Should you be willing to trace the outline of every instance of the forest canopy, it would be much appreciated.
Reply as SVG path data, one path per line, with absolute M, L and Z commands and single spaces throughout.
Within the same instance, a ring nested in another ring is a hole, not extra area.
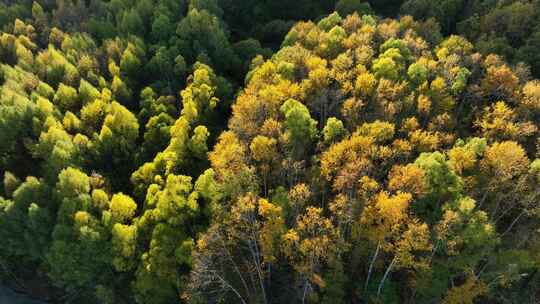
M 0 2 L 0 239 L 0 284 L 32 297 L 56 303 L 232 303 L 255 304 L 286 303 L 537 303 L 540 299 L 540 139 L 540 69 L 540 21 L 538 1 L 390 1 L 332 0 L 307 1 L 158 0 L 24 1 Z

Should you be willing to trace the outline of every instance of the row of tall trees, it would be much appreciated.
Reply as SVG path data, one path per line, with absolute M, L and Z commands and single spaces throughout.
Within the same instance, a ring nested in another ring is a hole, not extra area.
M 238 76 L 246 73 L 250 57 L 258 53 L 270 54 L 261 45 L 278 48 L 284 36 L 296 21 L 309 19 L 316 20 L 336 9 L 342 16 L 354 13 L 372 13 L 388 17 L 411 15 L 419 20 L 432 22 L 431 31 L 441 31 L 444 35 L 461 34 L 474 43 L 482 54 L 497 53 L 512 63 L 525 62 L 530 65 L 535 76 L 540 76 L 539 60 L 535 50 L 539 47 L 540 3 L 535 0 L 487 1 L 439 0 L 435 1 L 421 0 L 394 0 L 374 1 L 356 0 L 274 1 L 201 0 L 161 1 L 146 0 L 105 2 L 96 0 L 90 1 L 38 1 L 36 6 L 30 0 L 0 3 L 0 27 L 8 26 L 17 18 L 24 20 L 37 16 L 38 31 L 48 31 L 52 25 L 65 29 L 88 32 L 99 41 L 119 35 L 136 35 L 144 39 L 147 44 L 151 44 L 149 56 L 155 58 L 155 63 L 168 70 L 168 78 L 176 79 L 172 67 L 179 63 L 178 69 L 182 70 L 181 60 L 172 55 L 181 52 L 186 61 L 202 60 L 206 63 L 212 63 L 223 72 L 227 72 L 229 77 L 240 83 L 243 79 Z M 222 49 L 221 57 L 212 53 L 216 49 Z M 191 9 L 197 9 L 199 14 L 192 13 Z M 207 14 L 200 12 L 206 10 Z
M 179 29 L 185 49 L 173 51 L 175 63 L 160 62 L 160 51 L 149 57 L 154 45 L 143 36 L 127 34 L 101 40 L 86 32 L 66 33 L 48 20 L 41 23 L 41 17 L 61 22 L 62 18 L 45 14 L 39 4 L 34 1 L 31 21 L 27 23 L 18 18 L 0 35 L 0 165 L 3 177 L 0 204 L 0 233 L 4 243 L 0 252 L 3 281 L 22 292 L 45 290 L 44 294 L 36 294 L 57 301 L 74 301 L 85 303 L 170 303 L 178 300 L 190 270 L 192 249 L 198 233 L 206 227 L 208 212 L 196 181 L 208 165 L 206 154 L 210 145 L 224 124 L 222 120 L 232 93 L 230 81 L 220 76 L 209 65 L 196 61 L 197 57 L 208 58 L 205 47 L 226 59 L 227 50 L 215 45 L 212 39 L 223 34 L 217 18 L 204 9 L 191 8 Z M 204 37 L 196 31 L 205 31 L 213 37 Z M 195 39 L 203 39 L 207 46 L 200 46 Z M 173 93 L 179 85 L 184 88 Z

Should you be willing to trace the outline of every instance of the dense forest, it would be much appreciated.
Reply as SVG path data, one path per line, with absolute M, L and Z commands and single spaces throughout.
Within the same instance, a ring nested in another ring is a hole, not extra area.
M 540 303 L 540 79 L 540 25 L 540 0 L 296 0 L 16 0 L 0 1 L 0 284 L 45 302 L 95 304 L 239 303 L 243 304 L 314 303 L 328 304 L 395 303 L 493 304 Z

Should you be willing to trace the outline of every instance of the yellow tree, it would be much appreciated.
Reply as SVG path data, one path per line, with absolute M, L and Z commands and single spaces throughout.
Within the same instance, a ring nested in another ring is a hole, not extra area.
M 265 136 L 259 135 L 252 140 L 250 145 L 250 149 L 252 158 L 259 163 L 259 168 L 261 172 L 263 179 L 263 193 L 266 195 L 268 191 L 268 179 L 271 172 L 277 161 L 279 156 L 277 148 L 277 141 L 273 138 L 269 138 Z
M 325 263 L 329 263 L 335 261 L 343 250 L 343 243 L 340 237 L 339 230 L 334 226 L 330 220 L 322 215 L 322 209 L 313 207 L 308 207 L 304 214 L 300 215 L 295 226 L 283 235 L 283 250 L 288 259 L 291 264 L 301 277 L 302 287 L 302 303 L 304 303 L 309 293 L 313 291 L 313 285 L 323 288 L 325 283 L 321 276 L 321 268 Z
M 333 145 L 321 155 L 321 173 L 332 185 L 335 190 L 347 193 L 349 197 L 353 197 L 356 191 L 357 182 L 362 175 L 368 175 L 371 169 L 372 164 L 370 159 L 370 155 L 372 151 L 375 140 L 371 137 L 354 134 L 349 138 L 344 140 Z
M 273 264 L 278 262 L 281 254 L 279 245 L 283 235 L 286 231 L 281 207 L 249 193 L 231 203 L 230 212 L 217 215 L 213 224 L 198 241 L 193 259 L 193 268 L 189 290 L 190 296 L 208 300 L 239 301 L 243 303 L 269 303 L 267 290 L 272 278 Z
M 408 220 L 408 209 L 412 199 L 412 195 L 407 193 L 399 193 L 394 196 L 390 196 L 385 192 L 379 192 L 366 207 L 360 218 L 360 224 L 362 228 L 363 235 L 371 242 L 377 244 L 372 258 L 369 267 L 364 289 L 367 289 L 371 276 L 374 264 L 378 256 L 381 249 L 385 251 L 390 251 L 394 248 L 392 241 L 398 237 L 403 227 Z
M 488 290 L 488 289 L 485 283 L 477 279 L 474 275 L 470 275 L 465 282 L 465 283 L 459 286 L 456 286 L 449 290 L 442 302 L 444 304 L 474 304 L 474 299 L 485 294 Z
M 420 168 L 414 164 L 409 164 L 405 166 L 397 165 L 392 168 L 389 174 L 388 189 L 397 192 L 405 192 L 410 193 L 420 198 L 425 192 L 425 180 L 424 182 L 425 175 L 424 171 Z
M 498 217 L 510 208 L 516 207 L 524 186 L 523 179 L 528 170 L 530 162 L 524 150 L 518 143 L 511 141 L 504 141 L 506 142 L 495 143 L 487 148 L 480 163 L 482 174 L 485 180 L 484 186 L 486 191 L 480 202 L 480 206 L 484 208 L 484 202 L 489 201 L 489 207 L 492 218 Z
M 521 121 L 518 117 L 517 113 L 512 109 L 503 101 L 500 101 L 484 110 L 484 115 L 475 122 L 475 124 L 480 130 L 480 135 L 491 141 L 496 141 L 509 140 L 520 141 L 536 133 L 537 128 L 531 121 Z

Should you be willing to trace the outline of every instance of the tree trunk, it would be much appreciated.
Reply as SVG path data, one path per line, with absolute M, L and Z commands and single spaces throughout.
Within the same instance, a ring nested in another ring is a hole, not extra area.
M 370 279 L 374 263 L 378 255 L 380 247 L 380 241 L 379 241 L 376 248 L 375 252 L 371 260 L 368 272 L 368 276 L 367 276 L 365 284 L 364 291 L 367 290 L 367 289 Z
M 385 272 L 385 273 L 378 287 L 377 296 L 378 297 L 383 288 L 385 282 L 394 264 L 395 264 L 396 258 L 394 257 L 392 261 Z
M 240 279 L 245 290 L 247 294 L 248 295 L 250 294 L 249 289 L 246 282 L 239 269 L 237 265 L 234 261 L 231 254 L 227 248 L 225 243 L 223 239 L 219 233 L 218 236 L 221 241 L 222 246 L 226 254 L 226 255 L 234 269 Z
M 514 220 L 506 230 L 501 234 L 501 238 L 502 237 L 508 233 L 513 227 L 517 222 L 526 212 L 524 209 Z
M 307 279 L 306 278 L 304 285 L 305 283 L 304 288 L 302 299 L 302 304 L 306 303 L 305 302 L 306 295 L 307 293 L 308 285 L 309 283 Z
M 222 280 L 222 283 L 232 290 L 241 301 L 243 304 L 247 304 L 247 303 L 241 295 L 236 289 L 220 276 L 217 273 L 216 275 L 221 282 Z

